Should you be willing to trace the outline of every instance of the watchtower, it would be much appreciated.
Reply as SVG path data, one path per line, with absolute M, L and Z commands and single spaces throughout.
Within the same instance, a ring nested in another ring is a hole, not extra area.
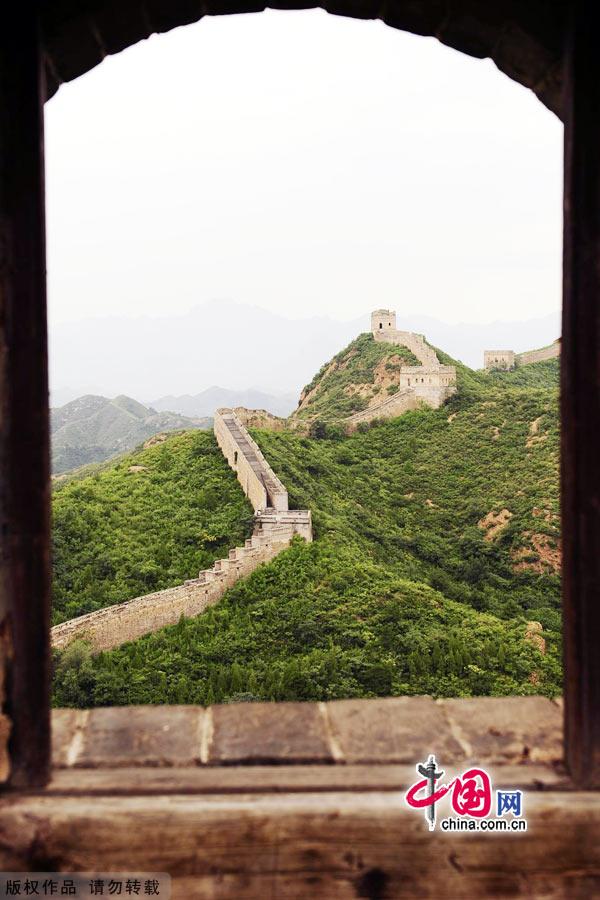
M 484 366 L 486 370 L 495 369 L 509 370 L 515 368 L 515 353 L 511 350 L 484 350 Z
M 396 312 L 391 310 L 383 309 L 372 311 L 371 318 L 371 330 L 374 334 L 378 332 L 385 331 L 396 330 Z

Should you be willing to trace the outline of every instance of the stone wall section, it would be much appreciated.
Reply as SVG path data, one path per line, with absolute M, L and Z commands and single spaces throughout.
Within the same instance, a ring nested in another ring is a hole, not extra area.
M 219 601 L 227 590 L 241 578 L 247 577 L 261 564 L 269 562 L 289 545 L 294 535 L 299 534 L 308 542 L 312 541 L 312 519 L 310 510 L 289 510 L 287 491 L 268 464 L 262 453 L 232 410 L 222 409 L 215 414 L 215 434 L 220 447 L 253 505 L 258 501 L 253 535 L 243 546 L 230 550 L 227 558 L 216 561 L 211 569 L 201 571 L 197 577 L 175 587 L 145 595 L 67 621 L 50 629 L 52 647 L 62 649 L 74 640 L 83 639 L 89 642 L 93 652 L 108 650 L 178 622 L 180 618 L 197 616 Z M 280 506 L 268 506 L 270 499 Z
M 456 372 L 454 366 L 443 365 L 439 364 L 431 366 L 418 366 L 411 367 L 405 366 L 401 367 L 400 376 L 400 388 L 411 388 L 415 389 L 423 395 L 427 392 L 428 388 L 432 388 L 436 389 L 454 386 L 456 381 Z
M 214 433 L 220 448 L 230 466 L 235 472 L 244 492 L 252 504 L 255 511 L 273 508 L 279 511 L 288 511 L 288 497 L 286 489 L 269 465 L 257 444 L 251 437 L 239 418 L 233 410 L 223 408 L 216 411 L 214 417 Z
M 511 350 L 484 350 L 484 368 L 487 370 L 496 369 L 509 370 L 517 367 L 560 357 L 561 349 L 561 339 L 559 338 L 549 346 L 540 349 L 528 351 L 516 354 Z
M 345 420 L 347 431 L 354 431 L 359 424 L 381 418 L 392 418 L 400 415 L 408 411 L 421 408 L 422 402 L 414 389 L 405 389 L 400 391 L 380 403 L 352 415 Z
M 520 366 L 543 361 L 559 357 L 561 352 L 561 342 L 558 338 L 552 345 L 538 350 L 524 352 L 516 355 L 516 363 Z
M 486 350 L 484 353 L 484 369 L 499 369 L 508 370 L 514 368 L 515 362 L 515 353 L 511 350 Z
M 396 344 L 400 347 L 407 347 L 417 358 L 422 366 L 429 366 L 434 368 L 441 364 L 434 349 L 427 344 L 422 334 L 416 334 L 411 331 L 399 331 L 395 326 L 396 314 L 390 310 L 379 310 L 371 316 L 371 330 L 376 341 L 388 344 Z M 375 323 L 377 327 L 373 328 L 373 317 L 382 312 L 387 312 L 389 316 L 382 319 L 378 318 Z M 390 328 L 387 323 L 391 319 L 394 323 L 394 327 Z
M 401 366 L 399 380 L 399 389 L 397 393 L 375 405 L 354 414 L 345 420 L 349 431 L 354 430 L 358 424 L 381 418 L 391 418 L 400 415 L 409 410 L 426 405 L 432 408 L 437 408 L 456 392 L 456 370 L 454 366 L 442 365 L 433 349 L 427 345 L 423 335 L 396 329 L 396 314 L 395 310 L 379 309 L 371 313 L 371 332 L 376 341 L 407 347 L 417 358 L 422 365 L 416 366 Z
M 51 629 L 52 647 L 62 649 L 74 640 L 83 639 L 89 641 L 93 652 L 111 649 L 178 622 L 181 616 L 190 617 L 196 616 L 218 602 L 227 590 L 241 578 L 247 577 L 260 565 L 270 561 L 289 545 L 293 532 L 291 527 L 272 535 L 265 533 L 255 535 L 247 541 L 244 547 L 238 547 L 230 551 L 228 558 L 216 561 L 212 569 L 200 572 L 197 579 L 190 580 L 179 586 L 146 595 L 72 619 Z

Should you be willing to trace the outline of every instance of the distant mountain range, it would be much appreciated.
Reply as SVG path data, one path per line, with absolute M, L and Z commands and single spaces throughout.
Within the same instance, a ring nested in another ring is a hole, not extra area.
M 129 397 L 122 395 L 112 400 L 102 396 L 85 395 L 51 411 L 52 472 L 56 474 L 93 462 L 100 462 L 136 446 L 157 433 L 184 429 L 207 428 L 211 427 L 211 419 L 191 418 L 171 412 L 160 412 L 144 405 Z
M 150 398 L 204 393 L 208 385 L 225 385 L 233 391 L 258 391 L 283 400 L 284 408 L 291 392 L 297 396 L 319 368 L 343 346 L 370 328 L 370 308 L 359 318 L 344 322 L 322 317 L 292 320 L 257 307 L 228 301 L 214 301 L 195 307 L 184 315 L 134 318 L 100 317 L 53 325 L 50 330 L 50 367 L 53 406 L 82 394 L 95 393 L 112 396 L 124 392 L 133 397 Z M 480 324 L 451 324 L 429 317 L 410 314 L 410 303 L 397 304 L 397 327 L 425 334 L 430 342 L 474 368 L 483 366 L 483 350 L 507 348 L 519 351 L 549 344 L 561 333 L 558 313 L 527 321 Z M 372 309 L 380 305 L 373 297 Z
M 186 394 L 179 396 L 168 395 L 152 402 L 151 406 L 157 410 L 171 411 L 194 417 L 212 417 L 216 409 L 223 407 L 235 408 L 241 406 L 250 409 L 263 409 L 275 415 L 285 418 L 296 408 L 299 396 L 295 393 L 274 395 L 251 389 L 236 391 L 213 386 L 195 395 Z

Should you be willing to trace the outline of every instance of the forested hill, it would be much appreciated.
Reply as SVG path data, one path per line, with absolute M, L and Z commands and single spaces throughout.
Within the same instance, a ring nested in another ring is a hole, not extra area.
M 457 364 L 459 392 L 443 409 L 415 411 L 349 436 L 329 425 L 320 440 L 294 431 L 253 432 L 267 458 L 290 491 L 290 506 L 312 508 L 316 540 L 311 546 L 298 541 L 274 561 L 234 587 L 218 605 L 202 615 L 92 659 L 82 646 L 74 646 L 57 659 L 55 701 L 59 706 L 146 703 L 203 703 L 240 699 L 320 699 L 414 693 L 451 695 L 560 692 L 557 359 L 506 373 L 477 373 Z M 86 588 L 86 603 L 115 602 L 115 578 L 126 584 L 133 550 L 137 572 L 151 571 L 148 590 L 191 575 L 202 555 L 239 541 L 238 528 L 248 509 L 210 434 L 173 436 L 157 447 L 157 457 L 144 450 L 95 478 L 79 480 L 55 498 L 56 582 L 63 612 L 82 603 L 76 579 L 87 552 L 94 576 Z M 541 622 L 545 644 L 525 637 L 530 622 Z M 118 507 L 123 511 L 104 528 L 101 520 Z M 145 485 L 129 470 L 143 464 Z
M 177 585 L 211 565 L 250 535 L 253 510 L 215 442 L 212 432 L 192 431 L 181 434 L 155 436 L 137 451 L 112 462 L 86 468 L 54 485 L 53 497 L 53 624 L 160 589 Z
M 310 421 L 319 418 L 328 421 L 343 419 L 360 410 L 386 399 L 398 390 L 401 365 L 417 366 L 420 362 L 407 347 L 376 342 L 371 333 L 364 333 L 354 340 L 328 363 L 323 366 L 301 393 L 298 406 L 291 417 L 292 421 Z

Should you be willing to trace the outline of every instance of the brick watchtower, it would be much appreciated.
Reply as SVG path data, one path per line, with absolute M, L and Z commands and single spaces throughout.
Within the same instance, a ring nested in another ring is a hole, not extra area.
M 371 329 L 372 333 L 384 331 L 396 331 L 396 311 L 384 309 L 378 309 L 371 313 Z

